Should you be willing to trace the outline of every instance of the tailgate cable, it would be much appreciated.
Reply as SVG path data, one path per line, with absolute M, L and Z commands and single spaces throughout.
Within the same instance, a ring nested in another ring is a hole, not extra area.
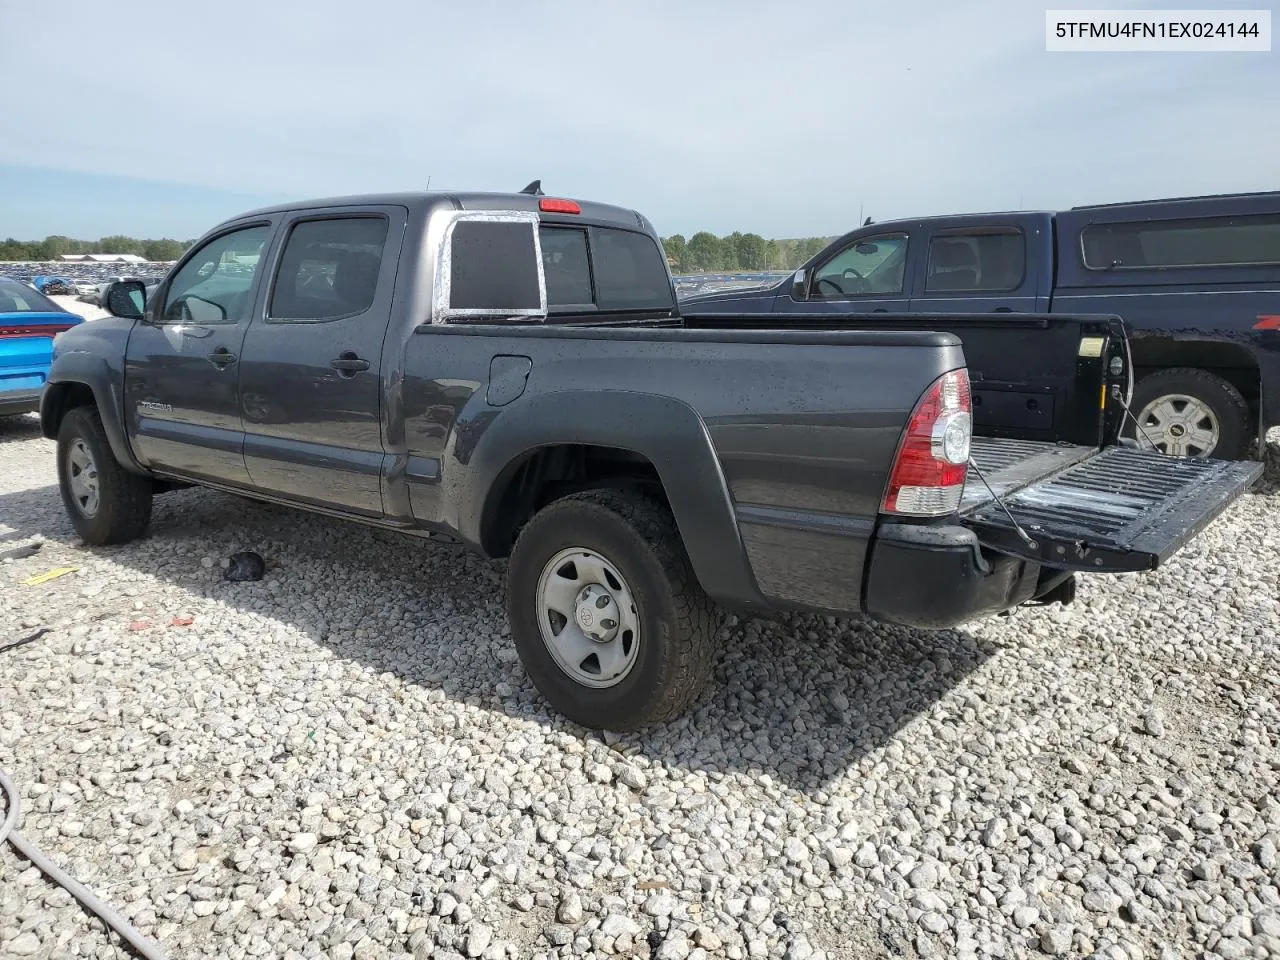
M 54 863 L 16 829 L 20 818 L 20 802 L 18 790 L 8 775 L 0 768 L 0 793 L 7 802 L 7 812 L 0 824 L 0 845 L 7 839 L 17 852 L 77 899 L 86 908 L 98 917 L 146 960 L 166 960 L 166 955 L 157 943 L 148 939 L 131 926 L 122 916 Z
M 1155 443 L 1132 412 L 1130 408 L 1122 396 L 1118 385 L 1112 385 L 1112 396 L 1119 404 L 1129 419 L 1133 421 L 1137 432 L 1150 444 L 1153 451 L 1159 451 Z
M 1031 538 L 1014 517 L 1002 499 L 997 495 L 988 482 L 972 456 L 968 459 L 968 465 L 977 475 L 990 494 L 995 503 L 1001 508 L 1010 521 L 1018 535 L 1031 550 L 1039 550 L 1039 543 Z

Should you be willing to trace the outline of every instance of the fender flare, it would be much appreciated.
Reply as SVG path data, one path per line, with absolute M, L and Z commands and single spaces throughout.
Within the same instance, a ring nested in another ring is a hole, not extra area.
M 666 396 L 628 391 L 572 391 L 538 394 L 499 409 L 488 407 L 477 393 L 472 410 L 464 410 L 453 433 L 442 473 L 444 502 L 456 504 L 454 526 L 465 541 L 482 546 L 485 519 L 497 505 L 508 480 L 529 455 L 542 447 L 569 444 L 625 449 L 645 457 L 656 468 L 695 572 L 706 594 L 719 601 L 749 607 L 766 606 L 748 562 L 725 477 L 705 422 L 690 405 Z
M 1144 331 L 1131 332 L 1130 341 L 1134 367 L 1155 370 L 1171 367 L 1192 367 L 1216 373 L 1222 369 L 1244 371 L 1248 382 L 1256 380 L 1256 436 L 1263 439 L 1269 426 L 1280 421 L 1280 395 L 1268 386 L 1276 382 L 1277 365 L 1270 358 L 1275 355 L 1259 348 L 1257 341 L 1238 335 L 1214 335 L 1209 331 Z M 1252 402 L 1250 395 L 1252 384 L 1230 376 L 1224 377 L 1245 394 L 1246 400 Z
M 41 394 L 40 405 L 40 419 L 42 434 L 48 439 L 56 439 L 61 420 L 66 412 L 62 401 L 70 387 L 85 386 L 91 391 L 113 454 L 124 469 L 137 474 L 150 475 L 148 471 L 138 463 L 128 442 L 122 418 L 123 407 L 122 378 L 115 374 L 104 359 L 89 353 L 76 351 L 58 355 Z

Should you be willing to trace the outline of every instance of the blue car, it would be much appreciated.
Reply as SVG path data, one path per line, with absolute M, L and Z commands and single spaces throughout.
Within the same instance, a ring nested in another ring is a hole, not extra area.
M 53 338 L 59 333 L 83 322 L 83 317 L 62 309 L 52 300 L 28 286 L 11 279 L 0 277 L 0 416 L 20 415 L 38 410 L 40 394 L 48 374 L 52 357 Z

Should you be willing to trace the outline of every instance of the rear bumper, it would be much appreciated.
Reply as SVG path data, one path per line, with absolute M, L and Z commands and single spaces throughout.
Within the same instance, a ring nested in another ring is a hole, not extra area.
M 1041 582 L 1041 564 L 982 550 L 975 533 L 961 526 L 932 526 L 885 523 L 879 527 L 869 556 L 864 608 L 871 617 L 917 628 L 943 629 L 1012 608 L 1034 597 Z
M 41 390 L 34 391 L 17 391 L 0 393 L 0 416 L 9 416 L 29 413 L 37 411 L 40 405 Z

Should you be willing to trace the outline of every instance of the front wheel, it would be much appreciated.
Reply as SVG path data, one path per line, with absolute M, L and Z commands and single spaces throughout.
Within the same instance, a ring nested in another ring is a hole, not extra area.
M 620 731 L 632 730 L 674 718 L 694 700 L 705 685 L 714 660 L 715 612 L 695 578 L 671 514 L 657 503 L 611 491 L 597 490 L 569 496 L 544 508 L 525 526 L 512 552 L 508 572 L 508 614 L 517 650 L 531 679 L 553 708 L 583 726 Z
M 1250 428 L 1250 411 L 1247 403 L 1234 385 L 1210 372 L 1193 368 L 1172 368 L 1153 373 L 1141 379 L 1135 387 L 1131 407 L 1141 429 L 1136 429 L 1132 420 L 1127 418 L 1123 434 L 1135 438 L 1141 447 L 1152 447 L 1170 455 L 1238 460 L 1249 456 L 1253 432 Z
M 86 543 L 97 546 L 128 542 L 141 536 L 147 529 L 151 518 L 153 485 L 150 478 L 136 475 L 124 469 L 115 459 L 97 410 L 83 405 L 68 412 L 60 425 L 57 443 L 57 461 L 60 490 L 66 511 L 77 533 Z

